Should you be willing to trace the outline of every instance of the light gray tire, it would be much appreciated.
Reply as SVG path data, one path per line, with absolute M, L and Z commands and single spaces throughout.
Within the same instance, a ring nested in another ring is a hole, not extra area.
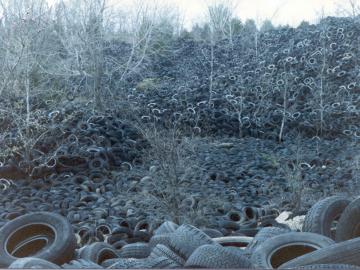
M 14 219 L 5 224 L 0 230 L 0 267 L 6 267 L 19 258 L 28 257 L 37 257 L 54 263 L 60 265 L 69 261 L 73 258 L 76 246 L 76 238 L 71 224 L 62 216 L 58 214 L 47 212 L 38 212 L 24 215 Z
M 177 262 L 175 263 L 182 266 L 185 264 L 185 260 L 177 254 L 174 252 L 168 247 L 164 245 L 160 244 L 157 244 L 153 249 L 149 257 L 149 258 L 166 257 L 175 262 Z
M 351 201 L 342 196 L 331 196 L 319 201 L 311 207 L 306 216 L 304 222 L 303 226 L 302 231 L 307 232 L 311 232 L 321 234 L 331 238 L 335 240 L 336 227 L 336 223 L 347 206 Z
M 291 269 L 298 269 L 318 270 L 316 269 L 323 270 L 360 270 L 360 267 L 352 265 L 344 264 L 318 264 L 316 265 L 310 265 L 293 268 L 288 268 Z
M 357 238 L 349 240 L 343 242 L 337 243 L 313 252 L 294 259 L 283 264 L 280 268 L 284 269 L 286 268 L 317 264 L 348 264 L 353 265 L 360 266 L 360 238 Z
M 255 252 L 258 247 L 267 240 L 274 237 L 282 234 L 291 232 L 290 230 L 282 228 L 276 227 L 264 227 L 253 237 L 252 241 L 248 244 L 246 248 L 246 252 L 251 253 Z
M 230 246 L 226 246 L 228 247 L 224 247 L 227 251 L 231 252 L 235 255 L 237 256 L 241 255 L 239 256 L 244 256 L 250 260 L 250 258 L 252 254 L 247 252 L 245 251 L 247 250 L 238 247 Z
M 145 259 L 141 259 L 128 258 L 124 259 L 120 259 L 115 263 L 106 268 L 110 269 L 142 269 L 151 268 L 149 262 Z
M 184 224 L 179 227 L 174 233 L 172 233 L 170 241 L 171 245 L 171 249 L 173 250 L 185 259 L 189 258 L 193 251 L 202 245 L 206 245 L 211 244 L 220 246 L 207 235 L 196 227 L 190 225 Z
M 117 258 L 111 258 L 113 259 L 109 259 L 102 262 L 101 265 L 103 268 L 107 268 L 121 260 L 124 260 L 120 258 L 121 259 Z
M 251 260 L 254 265 L 259 268 L 271 269 L 276 268 L 285 263 L 293 259 L 308 253 L 312 253 L 317 250 L 327 247 L 336 243 L 331 239 L 322 235 L 312 233 L 304 232 L 292 232 L 279 235 L 267 240 L 258 247 L 251 257 Z
M 27 269 L 31 268 L 38 269 L 61 269 L 61 267 L 55 264 L 45 260 L 39 258 L 31 257 L 25 257 L 27 258 L 22 258 L 18 259 L 12 263 L 9 267 L 9 269 Z
M 79 259 L 77 260 L 73 260 L 66 264 L 62 265 L 62 268 L 67 269 L 102 269 L 102 267 L 94 262 L 83 259 Z
M 252 268 L 252 265 L 249 259 L 239 254 L 235 254 L 234 252 L 230 251 L 225 248 L 221 246 L 209 245 L 202 245 L 195 250 L 191 255 L 186 262 L 185 266 L 189 268 L 215 268 L 213 269 L 220 268 Z
M 171 244 L 171 235 L 169 232 L 168 234 L 164 234 L 156 235 L 152 236 L 149 242 L 150 249 L 156 246 L 158 244 L 162 244 L 169 247 Z
M 135 259 L 121 259 L 116 260 L 112 259 L 104 262 L 102 265 L 103 267 L 108 268 L 147 268 L 160 269 L 164 268 L 168 269 L 181 268 L 181 265 L 178 264 L 172 260 L 166 257 L 155 257 L 157 258 Z
M 143 243 L 140 242 L 136 243 L 128 244 L 122 247 L 119 253 L 120 257 L 123 258 L 133 258 L 140 259 L 148 257 L 150 255 L 151 251 L 150 247 L 148 243 Z
M 158 235 L 171 233 L 175 231 L 179 226 L 173 222 L 171 221 L 166 221 L 160 225 L 154 232 L 154 235 Z
M 357 198 L 348 205 L 343 212 L 338 222 L 338 224 L 336 230 L 336 242 L 339 242 L 344 241 L 358 237 L 360 237 L 360 198 Z
M 223 233 L 222 233 L 218 230 L 214 229 L 206 228 L 201 230 L 210 237 L 213 238 L 223 237 L 224 236 Z

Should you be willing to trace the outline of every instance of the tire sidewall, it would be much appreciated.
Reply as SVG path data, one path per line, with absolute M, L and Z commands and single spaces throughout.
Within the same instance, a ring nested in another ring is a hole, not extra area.
M 0 267 L 6 267 L 19 258 L 9 254 L 6 246 L 9 238 L 19 229 L 30 225 L 39 224 L 49 226 L 54 232 L 55 237 L 54 242 L 46 246 L 39 252 L 31 256 L 49 261 L 60 265 L 70 260 L 74 253 L 76 245 L 76 239 L 70 223 L 68 223 L 66 219 L 59 215 L 51 213 L 40 212 L 36 213 L 33 213 L 22 216 L 11 221 L 4 225 L 0 230 Z

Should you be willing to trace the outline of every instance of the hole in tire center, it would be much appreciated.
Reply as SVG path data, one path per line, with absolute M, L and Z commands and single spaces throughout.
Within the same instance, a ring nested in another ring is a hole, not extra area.
M 317 250 L 316 248 L 308 245 L 303 245 L 299 244 L 297 245 L 285 246 L 275 251 L 272 255 L 270 259 L 270 263 L 273 268 L 277 268 L 283 264 L 293 259 L 306 254 L 314 251 Z
M 224 243 L 222 243 L 220 244 L 224 247 L 247 247 L 248 245 L 248 243 L 244 242 L 228 242 Z
M 140 225 L 138 229 L 139 231 L 144 230 L 146 231 L 149 230 L 149 224 L 145 223 L 141 225 L 141 227 Z
M 104 261 L 109 259 L 118 258 L 118 257 L 113 251 L 109 250 L 104 250 L 106 251 L 101 252 L 100 256 L 98 257 L 97 262 L 99 264 L 103 263 Z
M 360 224 L 358 224 L 355 228 L 352 234 L 352 238 L 355 238 L 360 236 Z
M 100 226 L 99 225 L 98 230 L 104 234 L 110 234 L 111 232 L 110 233 L 110 228 L 106 226 Z
M 341 214 L 340 214 L 336 216 L 335 216 L 330 224 L 330 237 L 331 239 L 335 239 L 336 235 L 336 230 L 338 222 L 340 218 Z
M 241 218 L 239 214 L 234 212 L 235 213 L 230 213 L 229 217 L 230 217 L 231 220 L 237 222 L 241 220 Z
M 7 253 L 14 257 L 20 258 L 32 256 L 39 253 L 46 247 L 54 242 L 55 238 L 55 233 L 53 229 L 49 226 L 42 224 L 30 224 L 32 225 L 27 225 L 13 232 L 7 240 L 6 245 L 6 249 Z
M 249 220 L 250 219 L 254 219 L 255 215 L 254 210 L 250 207 L 246 207 L 245 209 L 245 213 Z

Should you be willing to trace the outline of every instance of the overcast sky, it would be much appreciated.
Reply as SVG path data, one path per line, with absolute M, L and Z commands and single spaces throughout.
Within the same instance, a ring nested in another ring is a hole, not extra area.
M 275 25 L 283 24 L 288 24 L 292 26 L 296 26 L 304 20 L 313 23 L 319 18 L 319 14 L 323 9 L 326 15 L 334 15 L 339 5 L 344 6 L 348 0 L 233 0 L 237 3 L 236 14 L 244 21 L 249 18 L 256 20 L 259 24 L 266 19 L 271 19 Z M 217 0 L 161 0 L 166 4 L 179 7 L 185 13 L 185 25 L 188 27 L 194 23 L 200 21 L 204 16 L 206 9 L 206 4 Z M 132 3 L 135 1 L 129 0 L 109 0 L 115 3 Z
M 249 18 L 255 20 L 259 26 L 264 19 L 271 19 L 275 25 L 283 25 L 288 24 L 292 26 L 296 26 L 304 20 L 312 23 L 316 22 L 319 17 L 320 12 L 324 9 L 325 15 L 334 15 L 337 8 L 340 5 L 344 6 L 350 0 L 232 0 L 237 3 L 236 14 L 244 21 Z M 164 3 L 169 6 L 179 7 L 185 16 L 184 23 L 187 28 L 191 27 L 191 25 L 204 19 L 204 15 L 206 11 L 206 5 L 217 0 L 141 0 L 144 1 L 159 1 Z M 137 1 L 134 0 L 107 0 L 112 4 L 114 4 L 120 7 L 129 6 Z M 47 0 L 51 2 L 56 0 Z

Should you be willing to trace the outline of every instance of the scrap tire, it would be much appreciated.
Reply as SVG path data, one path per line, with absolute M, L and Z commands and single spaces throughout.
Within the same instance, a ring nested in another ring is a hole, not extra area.
M 71 224 L 63 217 L 55 213 L 43 212 L 37 212 L 24 215 L 8 222 L 0 230 L 0 267 L 7 267 L 17 259 L 25 257 L 36 257 L 60 265 L 70 261 L 74 254 L 76 246 L 76 239 Z

